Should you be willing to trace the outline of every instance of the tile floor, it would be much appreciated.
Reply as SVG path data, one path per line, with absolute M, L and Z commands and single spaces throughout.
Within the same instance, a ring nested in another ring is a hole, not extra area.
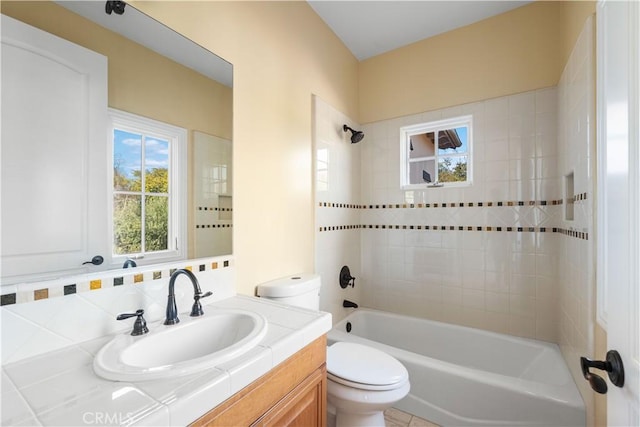
M 435 424 L 423 419 L 408 413 L 404 412 L 394 408 L 390 408 L 384 412 L 386 427 L 440 427 Z

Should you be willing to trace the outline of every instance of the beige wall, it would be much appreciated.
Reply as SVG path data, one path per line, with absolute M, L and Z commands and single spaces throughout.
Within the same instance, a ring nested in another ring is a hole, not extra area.
M 360 122 L 366 123 L 512 94 L 555 85 L 564 66 L 558 47 L 561 31 L 561 4 L 553 2 L 537 2 L 453 31 L 448 32 L 366 60 L 360 63 Z
M 352 117 L 357 116 L 357 61 L 305 2 L 137 2 L 132 4 L 231 62 L 234 67 L 234 252 L 237 271 L 237 289 L 239 293 L 252 294 L 257 283 L 292 273 L 314 270 L 314 210 L 312 180 L 312 133 L 311 118 L 312 94 L 317 94 L 334 107 Z
M 596 11 L 596 2 L 585 0 L 573 0 L 571 1 L 563 1 L 559 2 L 562 6 L 560 13 L 562 25 L 561 54 L 561 64 L 565 65 L 585 23 L 586 19 Z
M 595 12 L 595 1 L 539 1 L 462 28 L 442 34 L 360 62 L 359 121 L 365 123 L 448 107 L 556 85 L 566 62 L 587 16 Z

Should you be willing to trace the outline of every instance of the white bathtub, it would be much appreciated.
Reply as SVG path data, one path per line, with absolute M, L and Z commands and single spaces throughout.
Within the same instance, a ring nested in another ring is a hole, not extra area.
M 584 404 L 557 346 L 553 344 L 416 318 L 366 309 L 358 309 L 335 325 L 328 335 L 328 344 L 338 341 L 352 341 L 376 347 L 392 355 L 404 364 L 410 375 L 411 390 L 409 395 L 395 406 L 400 409 L 444 426 L 585 426 L 586 420 Z M 351 333 L 346 332 L 348 322 L 351 326 Z

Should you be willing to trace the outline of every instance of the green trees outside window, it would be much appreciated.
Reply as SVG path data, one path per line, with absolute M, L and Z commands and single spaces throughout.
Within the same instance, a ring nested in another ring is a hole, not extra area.
M 162 251 L 168 249 L 169 223 L 169 142 L 143 135 L 116 129 L 114 133 L 114 164 L 113 223 L 114 255 L 123 255 Z M 143 166 L 146 172 L 142 175 Z

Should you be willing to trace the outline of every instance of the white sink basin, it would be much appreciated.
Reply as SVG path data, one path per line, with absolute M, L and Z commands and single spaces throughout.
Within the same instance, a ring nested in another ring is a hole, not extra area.
M 185 314 L 181 315 L 181 322 L 176 325 L 149 324 L 150 333 L 140 336 L 118 335 L 101 349 L 94 359 L 94 372 L 105 379 L 120 381 L 135 381 L 159 379 L 185 375 L 207 369 L 231 360 L 241 355 L 257 345 L 265 335 L 267 330 L 267 320 L 259 314 L 244 310 L 218 309 L 210 308 L 203 316 L 192 318 Z

